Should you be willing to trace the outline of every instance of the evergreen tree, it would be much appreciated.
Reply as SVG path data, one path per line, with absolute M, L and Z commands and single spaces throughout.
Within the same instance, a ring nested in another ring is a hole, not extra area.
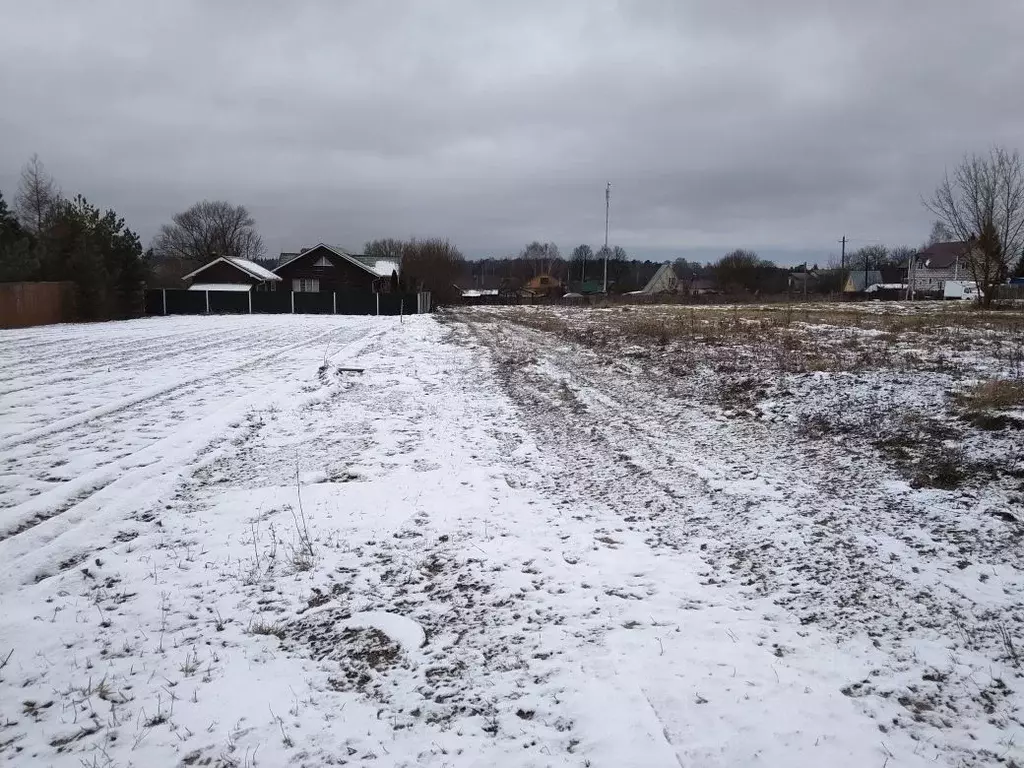
M 38 278 L 39 265 L 34 253 L 32 239 L 24 230 L 0 193 L 0 282 L 14 282 L 34 280 Z
M 136 233 L 126 228 L 124 220 L 109 209 L 103 214 L 80 194 L 71 201 L 64 201 L 55 211 L 41 241 L 41 250 L 45 255 L 43 272 L 46 279 L 74 281 L 76 288 L 77 311 L 84 320 L 134 317 L 141 313 L 145 272 L 141 243 Z

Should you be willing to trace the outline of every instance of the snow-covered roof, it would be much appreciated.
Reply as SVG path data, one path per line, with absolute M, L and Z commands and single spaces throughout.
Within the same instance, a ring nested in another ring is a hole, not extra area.
M 201 291 L 223 291 L 246 292 L 250 291 L 252 287 L 251 284 L 241 283 L 194 283 L 189 286 L 188 290 Z
M 399 265 L 397 262 L 385 260 L 376 260 L 370 266 L 377 274 L 383 277 L 390 277 L 392 273 L 397 273 L 399 270 Z
M 880 290 L 902 290 L 908 287 L 905 283 L 875 283 L 868 287 L 865 292 L 874 292 Z
M 382 260 L 352 253 L 338 246 L 329 245 L 321 242 L 314 246 L 294 255 L 275 267 L 275 272 L 285 266 L 298 259 L 303 257 L 320 248 L 326 249 L 335 255 L 379 277 L 390 277 L 393 272 L 400 273 L 400 263 L 390 260 Z
M 498 289 L 467 289 L 461 291 L 461 296 L 466 297 L 498 296 L 499 292 Z
M 267 280 L 278 281 L 282 279 L 271 271 L 250 260 L 229 257 L 226 260 L 245 271 L 262 280 Z
M 249 260 L 239 258 L 227 257 L 218 257 L 183 277 L 183 280 L 190 279 L 216 264 L 222 262 L 227 263 L 254 278 L 260 281 L 280 281 L 281 279 L 278 275 Z

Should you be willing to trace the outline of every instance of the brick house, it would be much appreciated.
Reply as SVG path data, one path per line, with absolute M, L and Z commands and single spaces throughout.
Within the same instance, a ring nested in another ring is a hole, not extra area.
M 918 252 L 913 258 L 910 280 L 914 293 L 943 293 L 946 281 L 970 280 L 971 276 L 968 264 L 968 257 L 971 247 L 969 243 L 961 241 L 935 243 Z

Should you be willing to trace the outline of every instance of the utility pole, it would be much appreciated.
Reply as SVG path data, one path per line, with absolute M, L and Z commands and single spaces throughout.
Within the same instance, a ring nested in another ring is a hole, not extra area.
M 841 239 L 841 280 L 845 280 L 845 249 L 847 240 L 844 233 Z M 842 282 L 840 286 L 840 299 L 845 289 L 845 282 Z
M 608 257 L 609 253 L 608 248 L 609 223 L 610 203 L 610 190 L 611 184 L 607 181 L 606 188 L 606 220 L 604 244 L 604 268 L 603 293 L 607 296 L 608 282 Z

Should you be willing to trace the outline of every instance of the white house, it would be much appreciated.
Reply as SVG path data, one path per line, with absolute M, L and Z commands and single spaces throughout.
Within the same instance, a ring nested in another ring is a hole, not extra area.
M 910 281 L 912 289 L 915 293 L 934 293 L 943 294 L 947 281 L 970 280 L 970 272 L 968 267 L 969 243 L 959 241 L 938 243 L 927 247 L 914 256 L 911 267 Z

